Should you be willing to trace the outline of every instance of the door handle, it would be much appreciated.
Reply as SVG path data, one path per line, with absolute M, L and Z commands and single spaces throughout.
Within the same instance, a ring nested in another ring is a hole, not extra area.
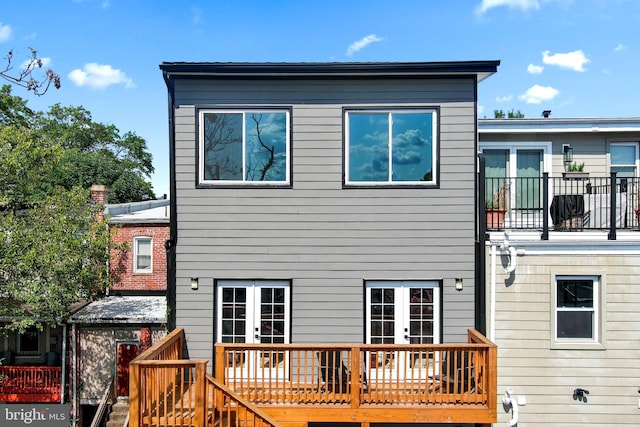
M 255 336 L 255 339 L 260 339 L 260 337 L 257 333 Z

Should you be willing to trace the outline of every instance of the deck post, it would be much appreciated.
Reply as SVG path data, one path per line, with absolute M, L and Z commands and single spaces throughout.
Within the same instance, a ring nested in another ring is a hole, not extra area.
M 224 385 L 228 385 L 225 376 L 225 347 L 222 345 L 217 345 L 215 348 L 215 365 L 214 369 L 215 373 L 215 378 Z M 213 402 L 214 408 L 223 408 L 223 395 L 220 393 L 215 393 L 213 398 L 216 402 Z
M 129 376 L 129 415 L 130 413 L 129 422 L 129 427 L 140 427 L 140 396 L 141 398 L 140 389 L 140 364 L 131 361 L 129 368 L 130 369 Z
M 355 409 L 359 408 L 360 404 L 360 395 L 363 384 L 362 379 L 360 373 L 360 347 L 353 347 L 351 351 L 351 355 L 352 359 L 351 364 L 351 407 Z
M 497 400 L 498 402 L 497 393 L 497 348 L 494 344 L 488 348 L 487 366 L 485 366 L 485 370 L 488 374 L 488 389 L 487 404 L 488 408 L 497 410 Z
M 197 427 L 204 427 L 206 423 L 205 412 L 207 408 L 206 383 L 205 379 L 206 373 L 206 367 L 207 361 L 196 361 L 195 384 L 194 382 L 195 392 L 195 422 Z

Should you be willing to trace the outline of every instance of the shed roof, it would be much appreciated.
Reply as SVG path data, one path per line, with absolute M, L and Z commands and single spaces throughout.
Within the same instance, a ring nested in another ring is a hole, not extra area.
M 166 315 L 167 305 L 165 296 L 111 296 L 100 300 L 92 302 L 85 307 L 73 314 L 69 319 L 69 323 L 86 324 L 142 323 L 166 323 Z

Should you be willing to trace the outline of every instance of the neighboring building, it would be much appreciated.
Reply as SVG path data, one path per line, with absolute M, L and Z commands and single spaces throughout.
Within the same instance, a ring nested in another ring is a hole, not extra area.
M 167 266 L 165 244 L 169 237 L 169 200 L 163 199 L 140 202 L 117 204 L 106 204 L 104 214 L 111 228 L 114 242 L 126 245 L 126 250 L 114 252 L 110 270 L 112 284 L 105 298 L 91 303 L 71 316 L 68 322 L 71 326 L 71 359 L 77 363 L 71 370 L 72 395 L 79 397 L 74 403 L 83 409 L 77 413 L 84 424 L 90 420 L 106 389 L 112 381 L 116 397 L 126 397 L 129 393 L 129 362 L 166 334 L 166 278 Z M 94 186 L 94 199 L 107 203 L 106 189 L 102 186 Z
M 468 328 L 484 329 L 481 319 L 484 291 L 476 280 L 477 233 L 476 146 L 477 84 L 496 71 L 499 61 L 411 63 L 161 63 L 170 96 L 171 209 L 170 265 L 176 264 L 168 280 L 172 324 L 185 329 L 189 358 L 209 360 L 208 372 L 213 372 L 214 343 L 346 343 L 402 345 L 407 344 L 468 343 Z M 476 421 L 472 416 L 433 411 L 425 404 L 423 418 L 396 418 L 397 422 L 420 419 L 486 423 L 495 407 Z M 328 421 L 319 412 L 306 421 Z M 363 422 L 361 416 L 343 419 Z M 370 422 L 385 420 L 374 415 Z M 377 367 L 382 359 L 370 360 Z
M 640 239 L 638 217 L 640 206 L 639 170 L 640 118 L 591 119 L 587 118 L 563 119 L 542 118 L 538 119 L 479 119 L 479 146 L 484 158 L 487 203 L 499 201 L 499 188 L 506 188 L 506 204 L 506 213 L 499 221 L 488 215 L 485 272 L 489 326 L 488 337 L 498 345 L 499 372 L 498 389 L 501 394 L 511 387 L 520 425 L 532 426 L 635 425 L 639 424 L 640 369 L 636 360 L 640 350 L 640 324 L 637 318 L 640 296 L 637 283 L 640 276 Z M 513 413 L 499 409 L 499 423 L 513 419 Z M 583 163 L 582 175 L 566 172 Z M 527 405 L 517 405 L 517 396 Z

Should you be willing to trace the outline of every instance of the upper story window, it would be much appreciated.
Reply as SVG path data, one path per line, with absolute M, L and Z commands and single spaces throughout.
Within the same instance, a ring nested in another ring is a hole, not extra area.
M 428 109 L 386 111 L 378 110 L 357 110 L 347 111 L 345 115 L 345 184 L 357 186 L 396 185 L 436 185 L 438 156 L 437 138 L 437 111 Z
M 152 237 L 135 237 L 134 240 L 134 273 L 152 273 Z
M 637 172 L 638 158 L 638 147 L 636 143 L 612 143 L 610 146 L 610 172 L 617 172 L 617 177 L 634 177 L 638 176 Z
M 599 282 L 597 277 L 586 276 L 557 276 L 556 281 L 556 303 L 555 334 L 556 342 L 573 343 L 593 343 L 599 340 Z
M 199 184 L 289 185 L 290 181 L 290 111 L 274 109 L 239 110 L 206 110 L 199 111 Z

